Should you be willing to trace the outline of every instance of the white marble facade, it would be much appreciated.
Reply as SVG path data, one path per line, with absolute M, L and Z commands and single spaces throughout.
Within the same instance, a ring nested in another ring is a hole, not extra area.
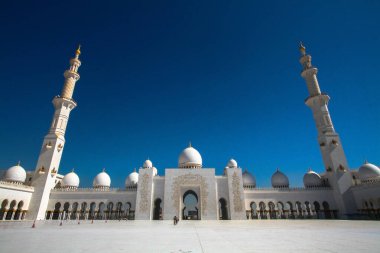
M 376 166 L 366 162 L 357 169 L 349 168 L 339 135 L 334 129 L 328 108 L 329 96 L 321 92 L 317 78 L 317 70 L 311 63 L 311 56 L 307 54 L 304 46 L 300 45 L 302 71 L 301 75 L 305 80 L 310 95 L 305 102 L 312 111 L 317 128 L 318 138 L 324 165 L 324 172 L 320 174 L 311 170 L 307 171 L 303 176 L 304 187 L 291 187 L 285 172 L 277 169 L 271 178 L 272 188 L 257 188 L 255 177 L 248 171 L 242 171 L 235 160 L 229 159 L 222 175 L 215 175 L 216 168 L 202 168 L 202 155 L 191 145 L 183 150 L 179 155 L 177 168 L 166 168 L 163 175 L 159 175 L 151 160 L 146 160 L 140 169 L 131 173 L 126 179 L 124 189 L 111 188 L 111 179 L 106 171 L 99 172 L 94 179 L 92 188 L 79 188 L 80 181 L 78 175 L 73 171 L 64 176 L 59 174 L 59 167 L 65 143 L 64 137 L 70 113 L 76 107 L 76 103 L 72 98 L 76 82 L 80 79 L 78 71 L 81 64 L 79 59 L 80 49 L 76 51 L 74 58 L 70 60 L 70 68 L 65 71 L 65 80 L 61 95 L 54 98 L 53 102 L 55 111 L 50 129 L 43 142 L 38 161 L 34 171 L 25 171 L 20 164 L 11 167 L 3 173 L 0 183 L 0 220 L 14 220 L 27 219 L 32 220 L 55 219 L 105 219 L 170 220 L 175 216 L 181 219 L 214 220 L 222 219 L 241 220 L 249 219 L 346 218 L 380 219 L 380 169 Z

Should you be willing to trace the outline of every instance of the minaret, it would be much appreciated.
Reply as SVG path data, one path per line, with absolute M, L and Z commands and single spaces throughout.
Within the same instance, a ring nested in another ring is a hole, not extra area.
M 305 103 L 307 106 L 311 108 L 318 132 L 318 141 L 320 148 L 326 172 L 327 177 L 331 186 L 337 193 L 336 199 L 341 212 L 341 214 L 349 212 L 345 207 L 346 200 L 342 201 L 342 194 L 348 190 L 352 181 L 350 176 L 348 163 L 340 140 L 339 134 L 335 131 L 328 108 L 328 103 L 330 98 L 326 93 L 321 93 L 317 78 L 318 69 L 311 64 L 311 56 L 306 53 L 306 49 L 301 42 L 299 49 L 301 54 L 300 61 L 302 68 L 301 76 L 305 79 L 309 93 L 309 97 L 306 98 Z
M 301 56 L 300 61 L 303 68 L 301 76 L 305 79 L 310 96 L 305 101 L 306 105 L 311 108 L 318 132 L 318 140 L 320 147 L 326 171 L 340 172 L 348 170 L 348 165 L 346 159 L 340 140 L 338 133 L 335 132 L 328 108 L 328 103 L 330 98 L 326 93 L 321 93 L 317 78 L 318 69 L 311 64 L 311 55 L 306 54 L 306 50 L 301 42 L 300 47 Z
M 38 220 L 45 219 L 45 214 L 49 199 L 50 191 L 55 185 L 56 176 L 58 172 L 65 141 L 64 137 L 70 113 L 77 105 L 75 101 L 72 98 L 76 82 L 79 80 L 78 68 L 80 67 L 81 63 L 79 59 L 80 51 L 80 45 L 75 53 L 75 57 L 70 60 L 70 68 L 64 72 L 65 79 L 61 95 L 54 97 L 53 102 L 55 111 L 53 117 L 49 132 L 44 139 L 33 178 L 32 185 L 34 189 L 27 217 L 29 219 Z

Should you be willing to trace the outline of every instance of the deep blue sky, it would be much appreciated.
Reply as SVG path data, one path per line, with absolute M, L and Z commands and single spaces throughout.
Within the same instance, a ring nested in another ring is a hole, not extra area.
M 288 174 L 292 186 L 301 186 L 304 172 L 310 167 L 319 172 L 324 170 L 316 138 L 317 134 L 311 112 L 304 104 L 304 99 L 308 96 L 306 86 L 300 74 L 298 43 L 302 39 L 313 58 L 313 64 L 319 68 L 319 80 L 322 90 L 332 97 L 329 106 L 335 128 L 340 134 L 350 166 L 356 169 L 365 159 L 380 165 L 380 107 L 379 103 L 380 85 L 380 1 L 222 1 L 90 1 L 86 2 L 52 1 L 44 3 L 12 1 L 1 2 L 0 11 L 0 86 L 0 168 L 8 168 L 19 160 L 26 169 L 34 170 L 44 135 L 47 133 L 53 113 L 52 98 L 60 93 L 63 82 L 63 74 L 78 44 L 82 44 L 80 78 L 74 94 L 78 106 L 71 114 L 66 135 L 66 144 L 59 173 L 65 174 L 74 167 L 81 180 L 81 186 L 90 186 L 94 176 L 105 166 L 115 187 L 123 186 L 125 177 L 149 157 L 163 176 L 164 168 L 177 166 L 178 155 L 190 142 L 201 152 L 205 167 L 214 167 L 219 175 L 230 157 L 235 158 L 241 167 L 246 168 L 256 176 L 259 186 L 269 186 L 271 176 L 277 167 Z

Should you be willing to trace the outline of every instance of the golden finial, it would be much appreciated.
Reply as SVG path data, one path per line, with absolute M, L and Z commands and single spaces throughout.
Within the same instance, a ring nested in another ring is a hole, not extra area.
M 81 53 L 80 48 L 81 50 L 81 46 L 80 43 L 77 49 L 75 55 L 76 53 L 76 58 L 78 58 Z
M 136 172 L 136 168 L 134 168 L 134 172 Z
M 102 172 L 105 172 L 106 169 L 104 168 L 103 167 Z
M 306 55 L 306 49 L 302 42 L 302 40 L 299 45 L 299 49 L 302 55 L 302 56 Z
M 74 172 L 74 168 L 72 168 L 71 172 Z
M 17 166 L 20 166 L 21 162 L 22 161 L 18 161 Z
M 189 147 L 192 147 L 191 142 L 190 140 L 189 143 Z

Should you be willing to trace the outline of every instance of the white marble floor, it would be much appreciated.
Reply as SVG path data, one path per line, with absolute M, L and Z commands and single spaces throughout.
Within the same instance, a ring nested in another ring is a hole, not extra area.
M 35 229 L 31 228 L 32 222 L 0 222 L 0 252 L 39 252 L 44 253 L 65 252 L 69 253 L 80 252 L 165 252 L 169 253 L 222 252 L 349 252 L 380 252 L 380 221 L 296 220 L 260 220 L 254 221 L 182 221 L 175 227 L 170 221 L 108 221 L 83 222 L 79 225 L 73 221 L 64 222 L 60 227 L 58 221 L 38 222 Z

